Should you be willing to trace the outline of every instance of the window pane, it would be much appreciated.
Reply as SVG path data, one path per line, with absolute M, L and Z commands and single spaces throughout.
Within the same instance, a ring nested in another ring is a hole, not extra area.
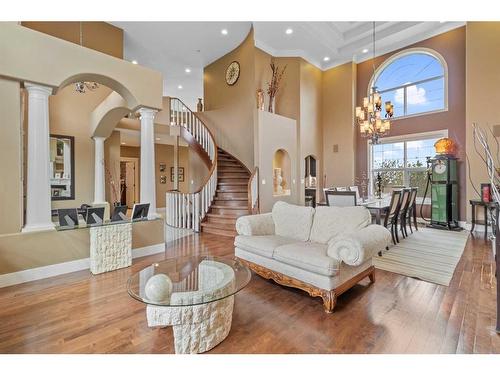
M 435 152 L 434 148 L 434 144 L 438 139 L 426 139 L 428 140 L 407 141 L 407 162 L 406 166 L 409 168 L 413 168 L 426 167 L 426 157 L 430 157 L 434 156 Z
M 378 144 L 373 146 L 373 168 L 377 169 L 382 168 L 400 168 L 404 167 L 404 142 L 399 142 L 395 143 Z
M 375 83 L 379 91 L 397 87 L 410 83 L 423 80 L 437 76 L 444 75 L 444 69 L 439 60 L 433 56 L 422 52 L 418 52 L 403 56 L 395 60 L 382 70 Z
M 427 182 L 427 172 L 425 171 L 413 171 L 409 172 L 409 179 L 410 187 L 417 187 L 418 189 L 417 196 L 419 197 L 423 197 L 425 190 L 425 189 Z M 429 197 L 430 191 L 428 191 L 427 196 L 428 197 Z
M 438 79 L 407 87 L 407 115 L 444 109 L 444 78 L 440 78 Z
M 385 193 L 391 191 L 391 188 L 400 187 L 404 185 L 404 174 L 402 170 L 397 170 L 395 171 L 391 171 L 379 172 L 382 179 L 382 188 Z M 373 191 L 375 192 L 377 188 L 376 186 L 377 180 L 377 172 L 375 172 L 373 178 Z
M 401 87 L 401 89 L 393 90 L 381 93 L 382 101 L 383 105 L 382 106 L 382 115 L 385 115 L 385 102 L 390 101 L 394 106 L 394 117 L 399 117 L 404 116 L 404 91 Z

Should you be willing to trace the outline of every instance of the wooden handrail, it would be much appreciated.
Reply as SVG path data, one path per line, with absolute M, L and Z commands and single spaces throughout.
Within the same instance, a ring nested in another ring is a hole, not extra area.
M 217 167 L 218 154 L 218 150 L 214 135 L 208 126 L 193 112 L 187 106 L 183 101 L 178 98 L 174 97 L 169 98 L 170 101 L 175 100 L 179 101 L 190 114 L 194 117 L 205 127 L 209 134 L 213 144 L 214 144 L 214 159 L 210 162 L 212 162 L 207 176 L 199 188 L 193 193 L 199 193 L 208 182 Z M 196 146 L 192 148 L 200 155 L 203 161 L 205 156 L 200 152 Z M 185 127 L 184 129 L 185 133 L 192 135 Z M 183 137 L 189 145 L 190 140 L 183 136 Z M 171 109 L 170 103 L 169 105 L 170 109 Z M 183 133 L 181 130 L 181 136 Z

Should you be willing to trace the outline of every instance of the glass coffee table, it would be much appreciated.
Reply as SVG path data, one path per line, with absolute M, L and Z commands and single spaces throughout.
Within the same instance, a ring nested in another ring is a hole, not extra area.
M 136 273 L 129 278 L 127 287 L 129 295 L 135 299 L 146 304 L 146 314 L 149 327 L 173 326 L 175 353 L 202 353 L 211 349 L 224 340 L 230 332 L 234 302 L 234 295 L 248 284 L 251 278 L 251 270 L 235 259 L 229 259 L 210 256 L 192 256 L 168 259 L 153 264 Z

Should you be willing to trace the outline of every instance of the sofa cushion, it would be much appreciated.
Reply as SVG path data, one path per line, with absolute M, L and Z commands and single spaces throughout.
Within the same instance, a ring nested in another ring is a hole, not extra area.
M 327 255 L 327 245 L 311 242 L 295 242 L 295 243 L 279 246 L 274 251 L 273 258 L 278 261 L 306 270 L 312 272 L 331 277 L 336 275 L 340 266 L 340 261 L 336 259 L 332 258 Z
M 331 239 L 341 234 L 346 234 L 355 232 L 371 224 L 371 215 L 368 209 L 362 206 L 348 207 L 340 207 L 318 206 L 316 210 L 311 231 L 310 240 L 316 242 L 323 244 L 327 244 Z
M 272 258 L 274 250 L 279 246 L 280 246 L 296 242 L 297 241 L 293 239 L 275 235 L 251 236 L 240 235 L 235 238 L 234 245 L 239 248 L 265 257 Z
M 314 208 L 292 205 L 282 201 L 279 201 L 274 204 L 272 211 L 273 220 L 275 225 L 275 234 L 280 236 L 292 238 L 301 241 L 306 241 L 309 239 L 314 213 Z

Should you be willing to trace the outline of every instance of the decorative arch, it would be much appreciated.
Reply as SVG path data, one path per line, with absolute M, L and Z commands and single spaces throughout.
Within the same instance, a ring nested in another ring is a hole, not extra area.
M 125 85 L 118 81 L 110 77 L 101 74 L 89 73 L 80 73 L 71 76 L 64 80 L 55 90 L 55 94 L 61 89 L 71 84 L 83 81 L 92 82 L 96 82 L 100 84 L 104 85 L 108 87 L 120 95 L 125 101 L 127 107 L 133 110 L 137 109 L 141 105 L 137 99 Z
M 443 87 L 444 91 L 444 107 L 438 110 L 439 111 L 448 110 L 448 66 L 446 61 L 440 53 L 432 49 L 423 47 L 416 47 L 414 48 L 409 48 L 396 53 L 392 55 L 387 59 L 377 68 L 369 81 L 367 88 L 367 96 L 369 96 L 371 92 L 371 88 L 375 85 L 380 76 L 388 67 L 401 58 L 414 54 L 422 54 L 430 56 L 437 60 L 441 65 L 443 69 L 443 79 L 444 83 Z M 437 112 L 433 110 L 431 111 L 425 111 L 409 115 L 405 113 L 402 117 L 406 117 L 425 114 L 427 113 Z M 400 88 L 398 85 L 394 89 Z M 417 80 L 416 84 L 419 84 Z

